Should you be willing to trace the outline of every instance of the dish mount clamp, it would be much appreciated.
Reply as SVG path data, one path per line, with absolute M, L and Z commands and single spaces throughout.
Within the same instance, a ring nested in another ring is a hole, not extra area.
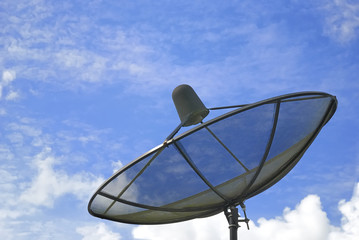
M 237 231 L 240 226 L 239 227 L 239 222 L 245 222 L 247 226 L 248 231 L 249 229 L 249 221 L 251 221 L 247 218 L 246 209 L 245 205 L 242 203 L 240 203 L 240 205 L 244 214 L 244 218 L 240 218 L 240 214 L 238 213 L 238 209 L 236 206 L 232 205 L 226 208 L 225 207 L 224 213 L 226 217 L 229 224 L 230 234 L 230 240 L 237 240 Z

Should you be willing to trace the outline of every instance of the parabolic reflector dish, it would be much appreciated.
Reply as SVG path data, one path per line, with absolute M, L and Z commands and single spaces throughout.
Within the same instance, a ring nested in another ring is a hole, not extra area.
M 176 222 L 213 215 L 223 211 L 226 207 L 240 204 L 270 187 L 286 175 L 295 165 L 303 155 L 323 127 L 333 115 L 337 106 L 337 101 L 335 97 L 326 93 L 318 92 L 303 92 L 284 95 L 236 108 L 220 116 L 200 124 L 180 135 L 171 138 L 133 161 L 110 177 L 95 193 L 90 200 L 88 207 L 89 212 L 94 216 L 120 222 L 139 224 L 159 224 Z

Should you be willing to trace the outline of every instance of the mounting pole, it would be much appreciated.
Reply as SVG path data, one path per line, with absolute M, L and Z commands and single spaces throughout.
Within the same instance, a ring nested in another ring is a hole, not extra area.
M 238 209 L 234 206 L 229 206 L 231 207 L 226 208 L 224 212 L 225 215 L 229 224 L 230 234 L 230 240 L 237 240 L 237 232 L 239 225 L 238 223 L 239 219 Z
M 240 219 L 239 220 L 240 215 L 239 215 L 237 207 L 235 205 L 231 205 L 225 208 L 224 213 L 226 217 L 229 224 L 230 234 L 230 240 L 237 240 L 237 234 L 239 226 L 238 222 L 242 222 L 246 223 L 248 231 L 249 229 L 249 221 L 251 221 L 247 218 L 246 209 L 246 208 L 243 202 L 240 202 L 239 205 L 240 205 L 242 209 L 244 214 L 244 218 Z

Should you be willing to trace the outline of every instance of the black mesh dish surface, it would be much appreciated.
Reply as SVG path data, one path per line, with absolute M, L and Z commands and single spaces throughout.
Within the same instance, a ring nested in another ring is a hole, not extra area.
M 183 221 L 200 217 L 205 217 L 219 213 L 226 207 L 232 205 L 237 205 L 249 198 L 262 192 L 283 178 L 296 164 L 313 141 L 321 129 L 329 120 L 335 112 L 338 103 L 334 96 L 319 92 L 303 92 L 284 95 L 244 106 L 236 109 L 199 125 L 184 133 L 169 140 L 146 153 L 117 172 L 99 187 L 89 202 L 88 209 L 91 214 L 98 217 L 120 222 L 138 224 L 162 224 Z

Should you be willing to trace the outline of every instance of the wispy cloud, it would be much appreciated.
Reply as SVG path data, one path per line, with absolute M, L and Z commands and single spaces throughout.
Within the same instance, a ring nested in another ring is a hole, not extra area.
M 75 196 L 81 201 L 86 202 L 90 194 L 104 179 L 95 176 L 88 173 L 82 172 L 72 175 L 60 170 L 56 170 L 54 166 L 58 160 L 53 156 L 50 148 L 45 148 L 42 152 L 36 155 L 32 161 L 32 165 L 36 170 L 35 176 L 21 176 L 17 177 L 8 164 L 4 164 L 0 171 L 2 188 L 7 190 L 0 195 L 5 199 L 0 209 L 2 222 L 8 219 L 16 219 L 21 216 L 34 214 L 36 212 L 40 211 L 41 207 L 53 207 L 55 200 L 63 195 L 68 194 Z M 6 149 L 2 149 L 3 155 L 8 155 L 7 159 L 15 157 Z M 27 172 L 31 172 L 27 169 L 22 169 L 26 171 L 17 171 L 21 173 Z M 33 179 L 29 182 L 25 182 L 29 177 Z
M 6 97 L 5 99 L 8 101 L 16 100 L 16 99 L 20 98 L 20 94 L 19 93 L 14 91 L 10 91 Z
M 37 170 L 37 174 L 30 184 L 20 196 L 19 198 L 20 202 L 30 203 L 35 206 L 41 206 L 52 207 L 56 199 L 66 194 L 71 194 L 84 201 L 86 201 L 92 191 L 104 181 L 104 179 L 85 173 L 80 173 L 70 176 L 65 171 L 55 171 L 54 166 L 58 160 L 53 156 L 51 154 L 51 149 L 46 147 L 43 151 L 34 157 L 33 164 Z
M 325 34 L 329 36 L 335 40 L 341 43 L 347 43 L 357 38 L 359 33 L 359 5 L 356 1 L 340 0 L 333 0 L 326 7 L 327 11 L 325 31 Z
M 88 200 L 93 192 L 104 180 L 101 174 L 89 173 L 87 164 L 89 155 L 79 153 L 81 146 L 91 145 L 94 152 L 100 155 L 111 145 L 102 137 L 107 134 L 107 130 L 97 130 L 88 125 L 66 121 L 60 129 L 48 128 L 51 121 L 38 119 L 26 118 L 9 118 L 5 115 L 1 122 L 0 159 L 1 163 L 0 168 L 0 196 L 3 200 L 0 209 L 0 238 L 7 239 L 17 239 L 22 238 L 33 239 L 29 236 L 45 237 L 52 236 L 70 237 L 76 234 L 74 227 L 65 220 L 61 224 L 67 226 L 68 232 L 58 229 L 57 225 L 52 225 L 52 221 L 62 221 L 61 215 L 52 219 L 35 217 L 50 212 L 60 212 L 70 214 L 79 211 L 82 215 Z M 40 231 L 38 226 L 43 226 L 49 224 L 49 228 L 45 231 Z M 98 136 L 102 136 L 101 146 L 96 148 Z M 109 160 L 118 158 L 107 157 L 105 153 L 102 157 Z M 60 130 L 67 128 L 73 131 L 66 131 Z M 79 146 L 74 151 L 71 146 Z M 63 208 L 71 208 L 70 213 Z M 25 219 L 32 219 L 31 224 Z M 99 172 L 92 168 L 92 172 Z
M 154 96 L 162 89 L 171 90 L 176 86 L 184 82 L 200 86 L 205 82 L 208 90 L 200 90 L 208 92 L 215 90 L 223 93 L 232 87 L 262 92 L 269 87 L 276 90 L 289 88 L 288 79 L 293 79 L 297 73 L 296 64 L 300 55 L 301 47 L 290 43 L 283 36 L 280 22 L 258 27 L 253 21 L 259 20 L 247 15 L 241 6 L 232 6 L 243 19 L 239 27 L 229 19 L 213 20 L 211 14 L 218 14 L 213 6 L 207 7 L 210 14 L 199 15 L 195 22 L 184 18 L 174 17 L 162 22 L 163 26 L 157 29 L 149 24 L 140 23 L 126 27 L 119 25 L 95 24 L 100 21 L 119 21 L 108 11 L 102 16 L 90 16 L 81 12 L 72 15 L 71 4 L 55 5 L 41 1 L 25 3 L 16 8 L 14 3 L 7 14 L 7 27 L 2 31 L 6 33 L 13 32 L 10 36 L 4 37 L 1 41 L 5 47 L 1 55 L 6 56 L 2 61 L 8 64 L 14 63 L 19 76 L 26 79 L 36 79 L 71 89 L 75 88 L 88 88 L 88 84 L 119 84 L 133 94 L 150 94 Z M 193 14 L 192 6 L 183 5 L 188 15 Z M 66 13 L 60 15 L 55 13 L 66 9 Z M 54 13 L 51 23 L 46 20 Z M 272 82 L 263 87 L 264 80 Z M 228 44 L 235 46 L 231 49 L 227 49 Z M 199 4 L 196 8 L 204 7 Z M 170 29 L 169 23 L 174 24 Z
M 190 18 L 197 11 L 190 9 L 204 7 L 199 4 L 182 6 L 189 18 L 174 16 L 161 21 L 164 13 L 158 13 L 153 23 L 135 22 L 129 25 L 121 24 L 122 16 L 115 16 L 114 11 L 107 9 L 100 16 L 95 8 L 105 7 L 97 1 L 89 5 L 88 12 L 73 12 L 77 9 L 70 3 L 62 4 L 38 2 L 23 2 L 20 7 L 13 3 L 8 3 L 6 28 L 2 30 L 5 36 L 0 41 L 6 47 L 1 50 L 2 62 L 6 64 L 14 64 L 18 78 L 44 82 L 65 89 L 81 89 L 92 90 L 104 85 L 115 85 L 121 93 L 155 97 L 161 92 L 170 91 L 179 84 L 186 83 L 193 85 L 203 96 L 212 99 L 229 98 L 228 93 L 241 91 L 256 97 L 313 87 L 313 80 L 305 73 L 314 66 L 308 66 L 305 56 L 307 38 L 299 39 L 288 33 L 292 21 L 274 21 L 269 24 L 263 24 L 264 19 L 273 17 L 273 13 L 261 5 L 255 7 L 262 15 L 254 15 L 246 12 L 247 4 L 229 4 L 218 10 L 212 5 L 206 6 L 207 13 L 198 15 L 196 19 Z M 354 36 L 357 28 L 357 7 L 344 1 L 336 0 L 328 9 L 328 29 L 332 29 L 331 21 L 350 30 L 342 36 Z M 212 19 L 227 7 L 238 15 L 238 23 L 229 18 Z M 7 96 L 9 100 L 18 98 L 18 90 Z M 153 26 L 158 20 L 159 27 Z M 167 6 L 169 11 L 175 8 Z M 147 12 L 144 16 L 150 18 Z M 339 20 L 330 20 L 332 17 Z
M 0 82 L 0 100 L 1 100 L 4 94 L 5 93 L 6 93 L 5 100 L 8 101 L 14 100 L 20 97 L 19 93 L 13 90 L 12 89 L 12 83 L 16 78 L 16 72 L 13 70 L 4 70 L 2 73 L 2 78 Z

